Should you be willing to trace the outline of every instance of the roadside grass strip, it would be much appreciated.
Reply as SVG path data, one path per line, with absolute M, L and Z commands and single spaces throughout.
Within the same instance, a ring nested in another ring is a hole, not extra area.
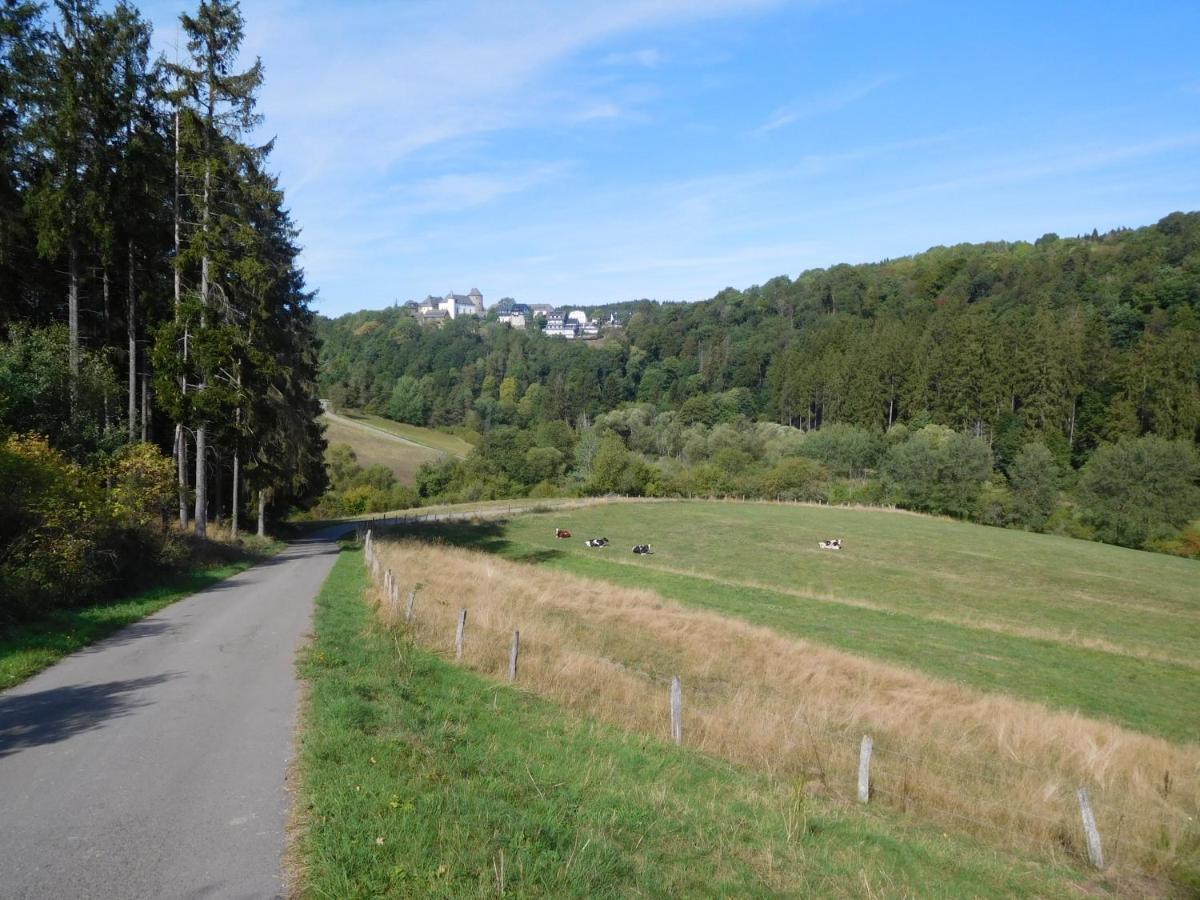
M 1075 870 L 993 850 L 964 837 L 906 823 L 898 814 L 849 808 L 809 794 L 803 780 L 768 777 L 699 753 L 601 724 L 542 699 L 456 667 L 379 623 L 367 599 L 368 577 L 359 550 L 344 548 L 317 600 L 314 643 L 302 655 L 300 670 L 310 687 L 300 738 L 297 854 L 300 895 L 312 898 L 526 896 L 578 897 L 677 896 L 907 896 L 940 897 L 1075 896 L 1081 888 L 1102 892 L 1101 882 L 1083 882 Z
M 248 569 L 260 561 L 262 557 L 253 557 L 184 574 L 126 599 L 94 604 L 74 609 L 56 610 L 37 620 L 0 632 L 0 690 L 13 687 L 63 658 L 122 629 L 163 608 L 203 589 Z

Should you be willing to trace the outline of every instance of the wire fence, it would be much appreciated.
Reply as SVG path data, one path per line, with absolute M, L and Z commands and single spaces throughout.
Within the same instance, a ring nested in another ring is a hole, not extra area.
M 802 777 L 821 793 L 848 803 L 863 799 L 912 815 L 921 822 L 955 827 L 1003 846 L 1034 849 L 1055 860 L 1065 856 L 1102 869 L 1118 865 L 1160 875 L 1183 853 L 1200 848 L 1200 830 L 1196 812 L 1164 801 L 1151 811 L 1131 808 L 1129 794 L 1114 794 L 1103 785 L 1071 773 L 1001 755 L 964 759 L 956 748 L 918 750 L 893 742 L 886 733 L 874 733 L 864 742 L 864 726 L 848 714 L 846 723 L 814 721 L 798 709 L 785 721 L 774 723 L 775 732 L 789 736 L 767 768 L 782 775 Z M 604 660 L 611 668 L 642 683 L 645 693 L 663 698 L 663 733 L 677 742 L 721 757 L 718 741 L 710 740 L 708 722 L 738 688 L 694 672 L 691 686 L 661 672 L 616 660 Z M 377 528 L 480 518 L 479 511 L 412 514 L 359 525 L 366 560 L 391 622 L 413 626 L 416 588 L 408 589 L 406 609 L 397 580 L 376 551 Z M 493 630 L 480 634 L 464 653 L 464 634 L 468 620 L 465 606 L 455 617 L 455 657 L 469 667 L 519 683 L 518 651 L 529 652 L 529 638 Z M 449 602 L 424 602 L 417 614 L 441 617 L 424 625 L 437 648 L 449 635 Z M 544 508 L 542 504 L 489 508 L 491 516 L 503 517 Z M 857 779 L 866 771 L 866 789 Z

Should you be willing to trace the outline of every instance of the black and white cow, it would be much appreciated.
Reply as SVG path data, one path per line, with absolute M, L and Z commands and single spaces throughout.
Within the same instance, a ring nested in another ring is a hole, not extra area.
M 639 555 L 647 555 L 653 553 L 650 547 L 647 543 L 642 545 L 637 545 L 632 548 L 632 553 Z
M 823 540 L 819 542 L 819 547 L 822 549 L 837 550 L 842 550 L 842 542 L 840 538 L 839 539 Z
M 603 548 L 609 544 L 609 540 L 605 537 L 603 537 L 590 539 L 585 541 L 585 545 L 590 548 Z

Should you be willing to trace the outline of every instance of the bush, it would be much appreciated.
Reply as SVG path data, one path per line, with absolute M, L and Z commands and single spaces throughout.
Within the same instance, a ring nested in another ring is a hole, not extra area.
M 1012 509 L 1014 521 L 1036 531 L 1042 531 L 1056 507 L 1059 493 L 1057 484 L 1059 471 L 1051 452 L 1044 444 L 1034 443 L 1021 448 L 1010 468 L 1009 479 L 1012 491 Z
M 929 425 L 914 434 L 907 440 L 892 447 L 885 459 L 883 471 L 886 488 L 898 504 L 906 508 L 940 514 L 965 517 L 975 510 L 978 497 L 991 471 L 991 453 L 980 439 L 957 433 L 943 426 Z
M 853 477 L 859 477 L 878 466 L 884 449 L 882 437 L 862 427 L 842 424 L 833 424 L 808 434 L 798 448 L 798 454 L 823 462 L 834 474 Z
M 769 499 L 799 501 L 822 501 L 826 499 L 826 482 L 828 474 L 824 466 L 814 460 L 800 457 L 785 458 L 778 463 L 761 478 L 760 494 Z
M 1171 441 L 1155 436 L 1146 436 L 1100 447 L 1082 470 L 1078 491 L 1082 519 L 1095 527 L 1098 540 L 1130 547 L 1140 547 L 1169 538 L 1200 513 L 1200 464 L 1194 446 L 1185 441 Z

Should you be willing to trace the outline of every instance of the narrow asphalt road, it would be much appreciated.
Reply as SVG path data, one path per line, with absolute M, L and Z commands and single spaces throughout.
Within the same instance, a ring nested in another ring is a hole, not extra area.
M 260 898 L 283 896 L 282 860 L 289 798 L 284 777 L 291 757 L 299 693 L 294 657 L 309 628 L 314 598 L 333 563 L 337 548 L 328 533 L 293 545 L 266 562 L 177 603 L 76 654 L 0 696 L 0 898 Z

